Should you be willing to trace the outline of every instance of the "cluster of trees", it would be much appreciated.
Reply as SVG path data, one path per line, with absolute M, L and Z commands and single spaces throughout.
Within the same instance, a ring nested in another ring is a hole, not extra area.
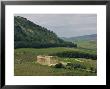
M 15 16 L 14 19 L 14 43 L 15 41 L 14 46 L 16 48 L 41 48 L 56 47 L 77 47 L 77 45 L 71 42 L 67 42 L 61 39 L 52 31 L 48 30 L 48 29 L 43 27 L 39 25 L 37 25 L 30 21 L 25 18 L 19 16 Z
M 20 41 L 16 42 L 15 40 L 14 44 L 14 48 L 43 48 L 56 47 L 77 47 L 77 44 L 71 43 L 46 43 L 32 42 L 28 42 Z
M 63 52 L 57 52 L 59 53 L 49 54 L 51 55 L 60 57 L 64 57 L 75 58 L 81 58 L 92 59 L 96 60 L 97 59 L 97 55 L 96 54 L 92 54 L 84 52 L 76 51 L 65 51 Z

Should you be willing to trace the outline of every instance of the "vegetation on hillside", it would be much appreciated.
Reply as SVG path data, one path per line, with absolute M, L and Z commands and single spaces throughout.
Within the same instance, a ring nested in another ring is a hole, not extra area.
M 14 19 L 14 42 L 15 40 L 14 45 L 14 47 L 17 48 L 41 48 L 56 47 L 77 47 L 77 45 L 71 42 L 68 42 L 61 39 L 52 31 L 51 31 L 46 28 L 39 25 L 37 25 L 34 23 L 30 21 L 25 18 L 19 16 L 15 16 Z

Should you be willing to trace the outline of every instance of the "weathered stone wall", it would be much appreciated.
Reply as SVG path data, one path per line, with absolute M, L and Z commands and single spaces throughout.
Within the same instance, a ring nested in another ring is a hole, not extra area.
M 58 63 L 58 59 L 57 61 L 56 57 L 52 56 L 43 56 L 39 55 L 38 57 L 37 55 L 37 62 L 43 65 L 49 65 Z

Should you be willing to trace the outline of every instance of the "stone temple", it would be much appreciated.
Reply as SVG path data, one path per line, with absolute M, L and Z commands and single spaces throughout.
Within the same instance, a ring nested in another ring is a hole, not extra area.
M 49 65 L 47 66 L 53 65 L 58 63 L 58 58 L 55 56 L 44 56 L 40 55 L 38 56 L 37 57 L 37 63 L 44 65 Z

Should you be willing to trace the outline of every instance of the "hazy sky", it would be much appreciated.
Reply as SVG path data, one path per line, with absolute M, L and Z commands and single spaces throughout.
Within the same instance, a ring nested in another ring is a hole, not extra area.
M 97 32 L 97 15 L 95 14 L 17 14 L 14 16 L 20 16 L 24 17 L 33 22 L 46 28 L 53 31 L 60 37 L 72 37 L 86 35 L 92 34 L 96 34 Z

